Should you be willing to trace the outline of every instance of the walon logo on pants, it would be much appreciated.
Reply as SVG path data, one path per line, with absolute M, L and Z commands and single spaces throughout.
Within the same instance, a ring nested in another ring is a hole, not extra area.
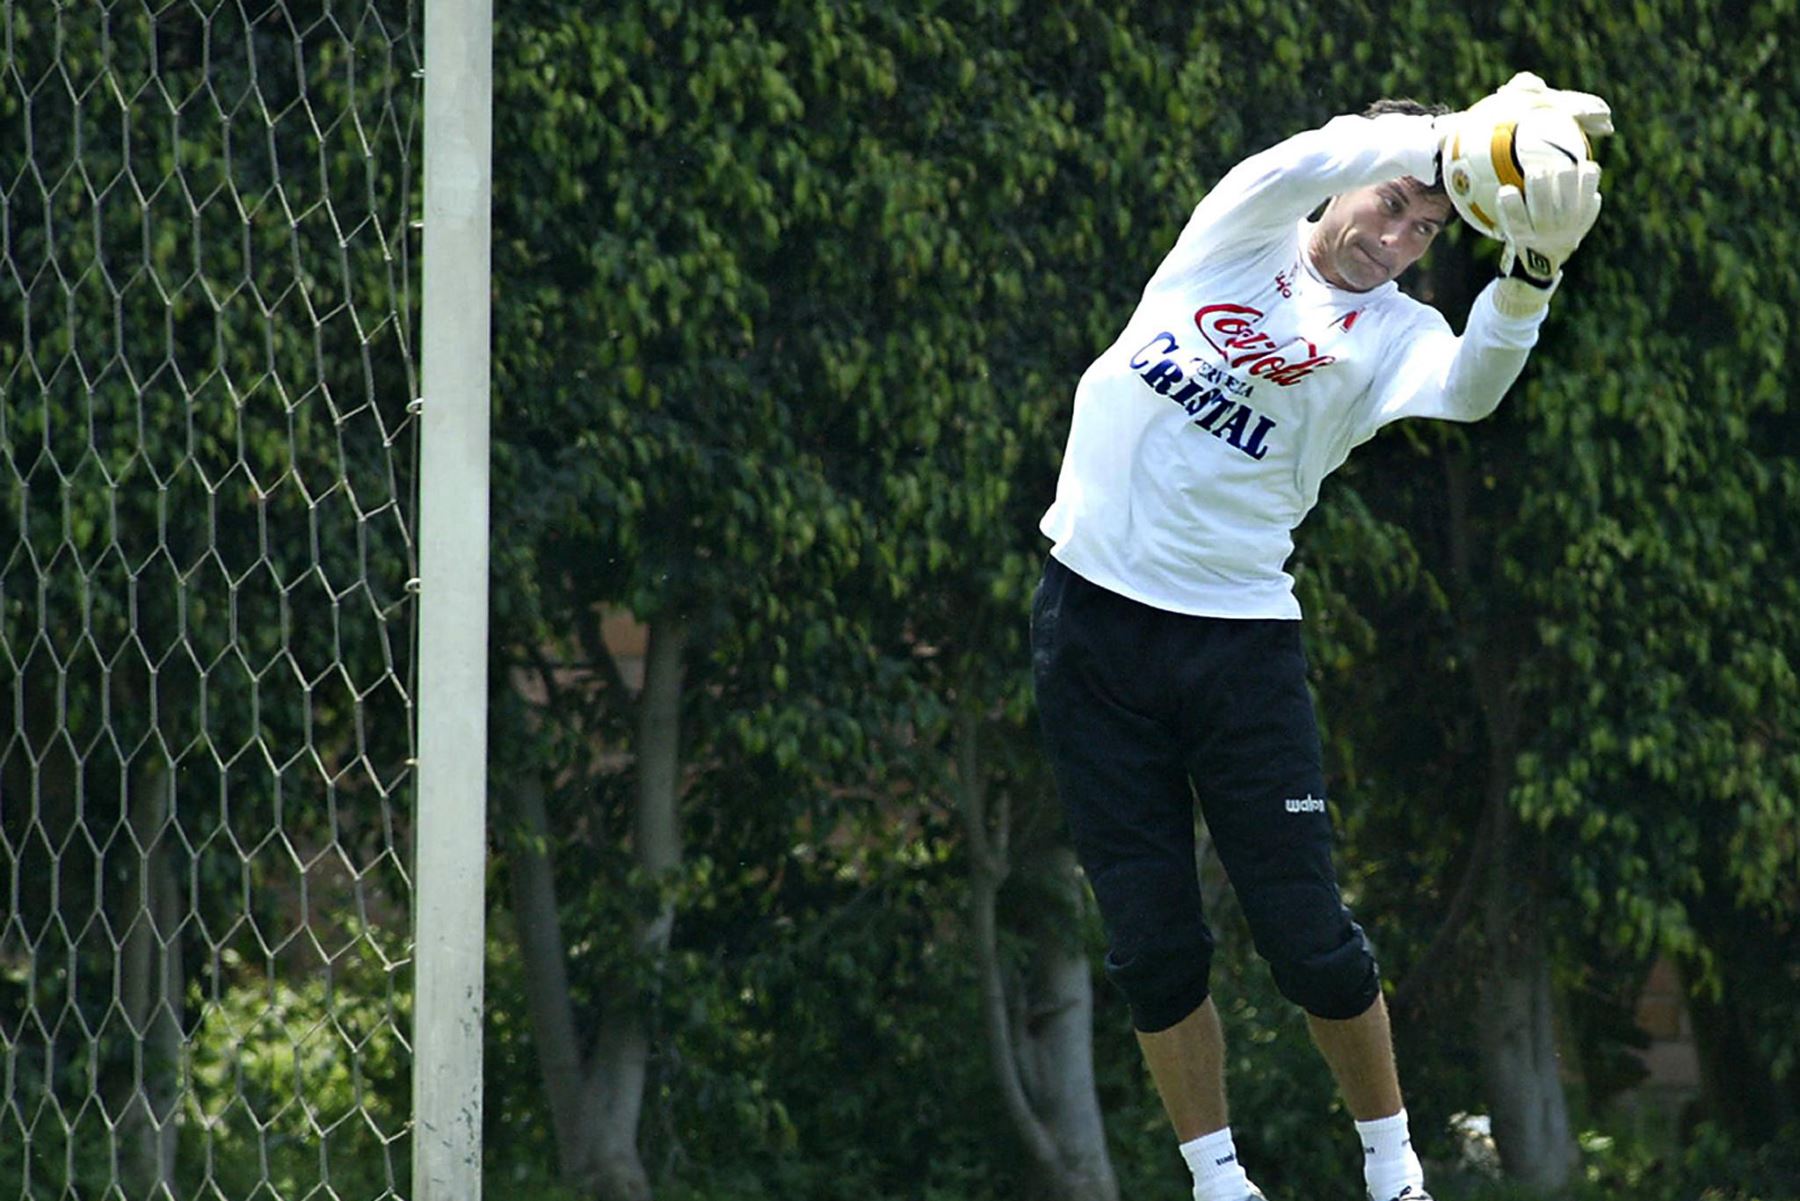
M 1313 812 L 1324 813 L 1327 805 L 1323 799 L 1313 797 L 1310 793 L 1305 798 L 1288 798 L 1285 802 L 1287 812 L 1295 814 Z

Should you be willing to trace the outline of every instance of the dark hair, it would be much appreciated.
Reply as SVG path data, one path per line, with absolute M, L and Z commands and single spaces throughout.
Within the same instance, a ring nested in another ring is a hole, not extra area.
M 1361 115 L 1371 117 L 1393 113 L 1436 116 L 1448 114 L 1451 110 L 1448 105 L 1423 102 L 1409 98 L 1382 98 L 1371 103 Z
M 1387 114 L 1399 114 L 1421 116 L 1441 116 L 1453 111 L 1447 105 L 1423 102 L 1409 98 L 1381 98 L 1371 103 L 1361 114 L 1366 117 L 1375 117 Z M 1419 180 L 1423 193 L 1430 195 L 1447 195 L 1441 179 Z

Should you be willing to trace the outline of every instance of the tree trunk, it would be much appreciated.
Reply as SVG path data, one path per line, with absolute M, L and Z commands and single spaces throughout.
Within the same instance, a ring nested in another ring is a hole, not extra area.
M 1549 953 L 1542 922 L 1542 904 L 1535 884 L 1519 866 L 1509 822 L 1492 866 L 1486 904 L 1487 958 L 1478 1017 L 1480 1062 L 1495 1143 L 1506 1175 L 1545 1191 L 1559 1191 L 1568 1184 L 1577 1159 L 1559 1067 Z
M 959 718 L 956 740 L 960 798 L 971 858 L 971 921 L 981 985 L 985 1035 L 1003 1105 L 1024 1147 L 1032 1170 L 1031 1197 L 1044 1201 L 1117 1201 L 1119 1193 L 1107 1152 L 1094 1077 L 1092 1043 L 1092 984 L 1086 954 L 1068 919 L 1081 905 L 1080 883 L 1071 849 L 1049 844 L 1035 854 L 1018 856 L 1020 869 L 1041 876 L 1067 904 L 1034 909 L 1015 932 L 1030 952 L 1022 971 L 1007 967 L 999 952 L 998 896 L 1013 867 L 1010 808 L 1002 797 L 990 815 L 978 748 L 978 716 L 967 712 Z
M 139 853 L 133 893 L 126 901 L 127 934 L 120 955 L 120 996 L 127 1023 L 137 1041 L 136 1068 L 121 1119 L 121 1137 L 134 1184 L 146 1195 L 175 1195 L 176 1118 L 184 983 L 182 975 L 178 882 L 169 863 L 168 838 L 162 835 L 169 819 L 170 779 L 165 761 L 149 754 L 133 771 L 129 823 Z
M 1476 578 L 1473 528 L 1469 515 L 1470 471 L 1464 452 L 1452 451 L 1445 458 L 1451 564 L 1461 592 L 1458 614 L 1488 745 L 1481 835 L 1469 870 L 1486 869 L 1483 910 L 1486 956 L 1481 971 L 1478 1052 L 1495 1142 L 1506 1174 L 1544 1190 L 1566 1187 L 1577 1158 L 1559 1066 L 1548 943 L 1543 930 L 1544 911 L 1536 877 L 1519 854 L 1517 828 L 1508 801 L 1525 716 L 1516 684 L 1525 637 L 1512 614 L 1497 612 L 1478 622 L 1468 616 L 1483 582 Z
M 1073 848 L 1061 844 L 1047 847 L 1020 865 L 1021 872 L 1050 882 L 1063 903 L 1033 911 L 1019 934 L 1031 951 L 1027 970 L 1011 978 L 1020 991 L 1020 1002 L 1012 1006 L 1011 1030 L 1026 1094 L 1060 1152 L 1060 1172 L 1054 1190 L 1046 1188 L 1046 1195 L 1076 1201 L 1117 1201 L 1118 1191 L 1107 1151 L 1094 1074 L 1092 1027 L 1093 1007 L 1091 964 L 1069 917 L 1079 913 L 1083 899 Z
M 524 844 L 512 854 L 511 875 L 531 1023 L 557 1143 L 560 1173 L 568 1184 L 591 1191 L 601 1201 L 648 1201 L 652 1191 L 637 1143 L 650 1055 L 650 1026 L 645 999 L 626 985 L 616 986 L 601 1006 L 591 1057 L 580 1052 L 550 858 L 551 832 L 541 781 L 527 774 L 519 783 L 514 800 L 524 826 Z M 681 622 L 665 621 L 651 626 L 636 725 L 636 778 L 633 839 L 636 862 L 649 880 L 664 881 L 681 863 L 678 816 L 680 772 L 679 715 L 687 631 Z M 674 905 L 667 900 L 634 934 L 637 949 L 658 968 L 665 959 L 674 922 Z
M 508 876 L 512 894 L 514 919 L 524 967 L 524 985 L 535 1050 L 555 1139 L 560 1174 L 566 1182 L 578 1182 L 582 1176 L 585 1119 L 584 1066 L 577 1036 L 550 853 L 552 834 L 546 810 L 543 785 L 536 773 L 526 770 L 513 780 L 504 807 L 519 817 L 522 833 L 509 854 Z

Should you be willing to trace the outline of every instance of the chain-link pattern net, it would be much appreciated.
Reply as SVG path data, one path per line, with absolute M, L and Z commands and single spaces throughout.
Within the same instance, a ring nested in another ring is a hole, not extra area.
M 412 628 L 413 261 L 420 39 L 410 0 L 0 0 L 0 682 L 0 1198 L 382 1198 L 407 1192 Z

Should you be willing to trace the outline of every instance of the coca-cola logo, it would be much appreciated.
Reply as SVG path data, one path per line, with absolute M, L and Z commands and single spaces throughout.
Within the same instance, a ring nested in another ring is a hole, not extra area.
M 1238 304 L 1220 303 L 1204 306 L 1195 312 L 1194 321 L 1203 338 L 1221 355 L 1227 366 L 1285 387 L 1336 361 L 1335 356 L 1320 353 L 1316 345 L 1303 339 L 1283 345 L 1257 327 L 1264 317 L 1262 310 Z

